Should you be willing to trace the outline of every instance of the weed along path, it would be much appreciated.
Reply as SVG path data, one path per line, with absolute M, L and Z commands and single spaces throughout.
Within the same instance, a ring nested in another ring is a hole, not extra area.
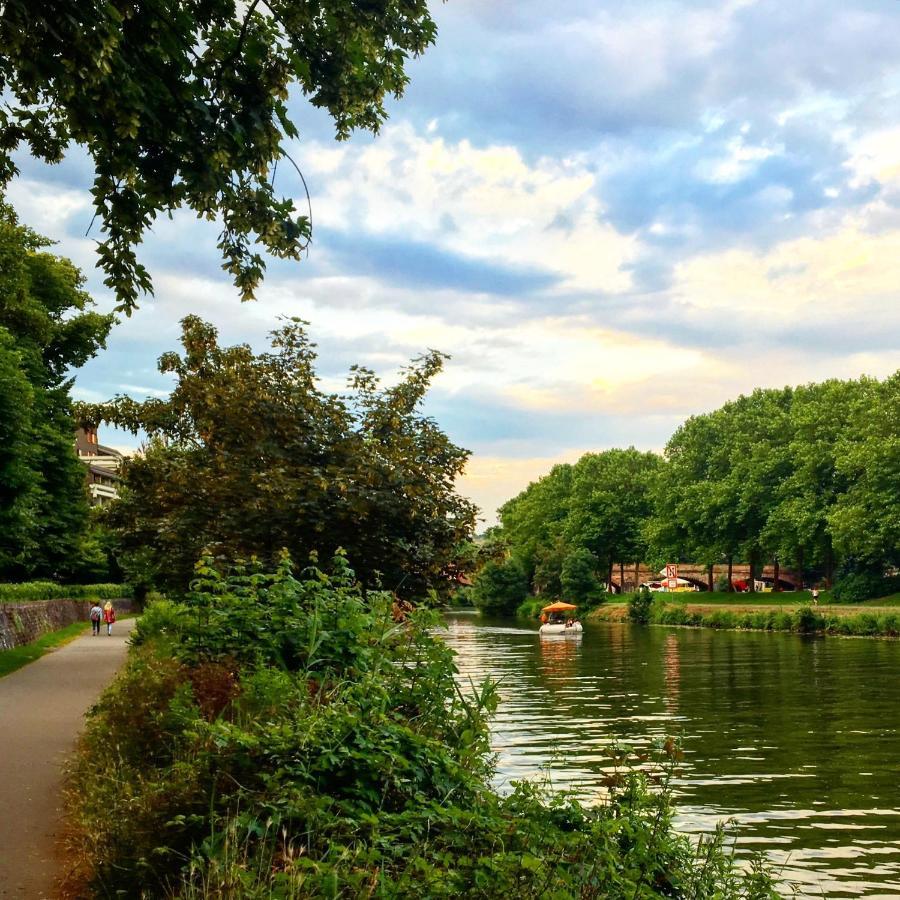
M 124 661 L 127 649 L 126 641 L 134 619 L 117 622 L 112 636 L 92 637 L 86 624 L 86 634 L 0 680 L 0 898 L 30 900 L 52 897 L 58 870 L 57 843 L 61 821 L 63 764 L 81 729 L 84 715 Z M 97 760 L 98 777 L 102 777 L 103 760 Z

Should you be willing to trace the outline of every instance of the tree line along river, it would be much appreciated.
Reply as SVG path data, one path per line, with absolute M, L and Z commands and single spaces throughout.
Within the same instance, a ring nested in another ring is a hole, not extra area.
M 554 785 L 573 789 L 587 802 L 599 796 L 614 742 L 645 748 L 655 737 L 680 737 L 685 756 L 674 783 L 680 829 L 694 833 L 711 830 L 718 821 L 733 819 L 739 855 L 764 850 L 785 883 L 793 884 L 802 896 L 857 897 L 900 897 L 900 642 L 879 640 L 588 623 L 582 638 L 540 639 L 535 625 L 517 620 L 485 618 L 466 611 L 448 613 L 446 638 L 455 651 L 462 681 L 500 678 L 501 704 L 491 724 L 499 786 L 548 771 Z

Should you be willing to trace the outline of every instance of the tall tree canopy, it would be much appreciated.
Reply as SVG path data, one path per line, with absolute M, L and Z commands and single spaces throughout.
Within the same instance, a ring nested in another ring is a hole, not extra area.
M 613 562 L 638 562 L 645 558 L 647 550 L 643 527 L 652 510 L 652 495 L 654 480 L 662 462 L 660 457 L 653 453 L 638 451 L 632 448 L 585 454 L 574 467 L 569 514 L 566 524 L 566 534 L 571 546 L 590 550 L 605 567 L 605 579 L 611 583 Z
M 221 218 L 219 248 L 243 298 L 252 298 L 266 265 L 254 242 L 277 257 L 298 258 L 312 235 L 310 218 L 297 212 L 291 198 L 278 198 L 273 184 L 276 163 L 286 155 L 284 140 L 299 137 L 288 101 L 292 86 L 333 117 L 339 139 L 358 128 L 376 131 L 385 118 L 385 95 L 401 95 L 407 83 L 406 62 L 433 43 L 436 29 L 424 0 L 314 0 L 300 3 L 289 0 L 189 0 L 175 4 L 158 0 L 59 0 L 53 3 L 7 0 L 0 5 L 0 85 L 5 101 L 0 112 L 0 188 L 17 173 L 12 154 L 21 143 L 46 162 L 59 162 L 72 142 L 82 145 L 93 159 L 95 174 L 92 193 L 105 238 L 99 247 L 99 263 L 126 314 L 135 307 L 139 291 L 151 291 L 150 276 L 134 252 L 157 215 L 186 206 L 207 219 Z
M 518 495 L 505 503 L 499 510 L 499 517 L 503 527 L 503 532 L 521 560 L 530 579 L 534 577 L 536 568 L 547 569 L 549 554 L 558 557 L 558 563 L 549 567 L 555 571 L 555 577 L 557 583 L 562 560 L 565 554 L 564 547 L 557 554 L 551 554 L 551 547 L 558 545 L 569 510 L 569 502 L 572 486 L 573 465 L 560 464 L 553 467 L 549 473 L 530 485 Z M 554 578 L 548 571 L 548 577 Z
M 837 551 L 860 562 L 863 567 L 900 566 L 900 371 L 882 383 L 866 380 L 861 384 L 869 400 L 855 418 L 856 428 L 851 436 L 838 442 L 835 454 L 835 480 L 846 485 L 846 489 L 835 497 L 827 515 L 829 528 Z
M 670 559 L 712 565 L 728 560 L 749 563 L 753 569 L 764 562 L 785 563 L 830 585 L 833 572 L 866 574 L 874 591 L 887 571 L 900 565 L 900 372 L 887 379 L 834 380 L 792 388 L 760 389 L 683 423 L 667 443 L 664 458 L 630 449 L 585 454 L 574 466 L 558 466 L 501 507 L 500 518 L 512 555 L 522 561 L 536 591 L 553 595 L 563 592 L 564 563 L 582 547 L 594 553 L 609 579 L 611 564 L 645 561 L 655 567 Z M 584 571 L 582 558 L 568 564 Z
M 111 523 L 121 531 L 124 548 L 156 569 L 161 585 L 183 591 L 204 548 L 231 557 L 274 559 L 284 547 L 299 561 L 315 550 L 327 559 L 341 546 L 366 586 L 378 584 L 407 596 L 421 596 L 428 588 L 445 589 L 474 526 L 475 507 L 456 493 L 454 483 L 469 454 L 453 444 L 433 421 L 418 411 L 432 378 L 442 369 L 443 357 L 433 352 L 413 362 L 396 385 L 386 388 L 367 369 L 353 369 L 347 395 L 339 396 L 320 391 L 314 368 L 316 355 L 299 320 L 291 320 L 272 334 L 272 352 L 256 355 L 248 346 L 220 347 L 215 328 L 193 316 L 182 321 L 184 354 L 168 353 L 160 359 L 160 371 L 174 374 L 177 380 L 169 399 L 138 403 L 124 396 L 92 411 L 94 417 L 152 437 L 146 452 L 126 465 L 121 500 L 110 508 Z
M 0 443 L 0 577 L 67 577 L 78 564 L 78 552 L 89 520 L 84 470 L 75 453 L 69 371 L 82 365 L 104 345 L 114 318 L 91 311 L 92 301 L 82 288 L 84 278 L 71 262 L 45 251 L 50 243 L 19 223 L 12 209 L 0 203 Z

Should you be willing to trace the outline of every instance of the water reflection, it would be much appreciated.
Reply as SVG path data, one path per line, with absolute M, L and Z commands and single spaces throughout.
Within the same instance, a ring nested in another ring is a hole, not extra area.
M 868 640 L 808 639 L 794 636 L 608 625 L 588 626 L 581 639 L 541 640 L 534 629 L 466 616 L 450 616 L 448 641 L 458 652 L 462 678 L 501 677 L 502 701 L 493 725 L 500 786 L 548 767 L 554 783 L 577 790 L 587 800 L 598 796 L 612 741 L 621 740 L 639 748 L 668 733 L 682 736 L 685 754 L 683 770 L 676 782 L 680 827 L 692 832 L 707 830 L 723 819 L 733 819 L 739 828 L 738 852 L 767 851 L 784 875 L 808 895 L 900 897 L 900 784 L 897 761 L 897 739 L 900 726 L 900 643 Z

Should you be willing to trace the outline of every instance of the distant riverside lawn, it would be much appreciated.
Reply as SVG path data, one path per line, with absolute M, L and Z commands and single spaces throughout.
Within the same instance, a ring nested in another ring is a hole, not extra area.
M 126 668 L 92 711 L 70 774 L 71 866 L 67 896 L 143 896 L 181 898 L 456 897 L 565 898 L 768 898 L 778 896 L 762 857 L 739 869 L 721 827 L 696 844 L 673 829 L 670 777 L 681 755 L 671 737 L 641 757 L 611 746 L 606 800 L 590 808 L 542 783 L 519 783 L 505 796 L 493 790 L 488 720 L 499 700 L 495 683 L 460 688 L 453 653 L 437 632 L 442 618 L 436 610 L 401 610 L 387 591 L 363 591 L 342 555 L 335 559 L 331 575 L 312 566 L 295 575 L 286 555 L 279 570 L 268 573 L 246 565 L 221 573 L 211 558 L 202 559 L 185 602 L 153 601 L 137 624 Z
M 129 585 L 107 583 L 86 585 L 61 585 L 54 582 L 26 582 L 24 583 L 0 584 L 0 603 L 9 602 L 40 601 L 62 599 L 77 599 L 79 600 L 132 598 L 134 589 Z
M 778 631 L 853 636 L 900 637 L 900 608 L 900 593 L 863 603 L 848 605 L 828 604 L 828 593 L 823 591 L 819 605 L 812 605 L 806 592 L 775 594 L 687 594 L 676 600 L 674 595 L 656 594 L 650 607 L 647 624 L 715 628 Z M 599 621 L 625 621 L 631 618 L 632 595 L 626 595 L 591 613 L 589 618 Z

